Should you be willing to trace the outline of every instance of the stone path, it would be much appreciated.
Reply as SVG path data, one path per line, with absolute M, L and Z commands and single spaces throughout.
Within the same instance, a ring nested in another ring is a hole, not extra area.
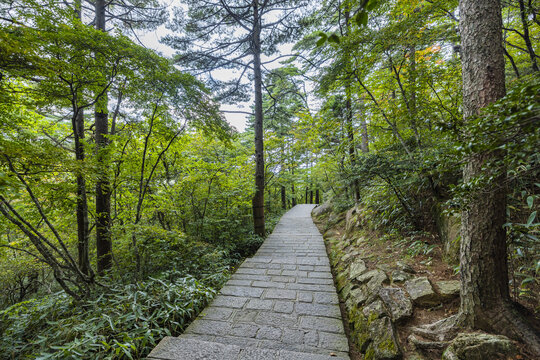
M 344 332 L 338 300 L 330 271 L 330 267 L 322 237 L 311 219 L 310 213 L 315 205 L 298 205 L 284 215 L 272 233 L 260 248 L 254 257 L 245 260 L 214 300 L 186 330 L 180 337 L 165 337 L 149 355 L 149 359 L 188 360 L 245 360 L 286 360 L 321 360 L 348 359 L 348 342 Z

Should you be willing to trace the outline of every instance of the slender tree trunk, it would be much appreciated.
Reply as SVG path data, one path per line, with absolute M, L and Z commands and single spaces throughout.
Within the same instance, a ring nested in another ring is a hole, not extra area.
M 281 188 L 281 196 L 282 208 L 285 210 L 287 207 L 286 194 L 286 190 L 285 186 L 282 185 Z
M 414 45 L 412 45 L 409 50 L 410 54 L 410 63 L 409 86 L 410 90 L 409 103 L 409 107 L 411 119 L 411 124 L 415 137 L 416 142 L 419 145 L 421 141 L 420 136 L 418 130 L 416 118 L 417 116 L 416 86 L 416 61 L 415 57 L 416 53 L 416 49 Z
M 315 202 L 316 204 L 320 204 L 319 189 L 316 189 L 315 196 Z
M 98 274 L 102 275 L 112 267 L 112 243 L 110 229 L 110 215 L 111 211 L 110 202 L 110 182 L 108 178 L 108 161 L 106 153 L 108 142 L 108 101 L 107 94 L 105 93 L 96 101 L 95 116 L 96 150 L 97 154 L 98 172 L 98 178 L 96 184 L 96 238 L 97 266 Z M 95 6 L 96 20 L 96 28 L 102 31 L 106 31 L 105 26 L 105 14 L 106 2 L 103 0 L 96 0 Z
M 252 201 L 254 224 L 254 229 L 255 233 L 261 236 L 265 236 L 264 200 L 265 177 L 264 168 L 263 121 L 262 92 L 262 75 L 260 55 L 261 55 L 260 30 L 260 23 L 258 1 L 253 1 L 254 22 L 252 48 L 253 53 L 255 104 L 255 121 L 254 125 L 255 139 L 255 159 L 256 163 L 255 176 L 255 194 Z
M 295 192 L 295 189 L 294 182 L 291 186 L 292 203 L 292 207 L 296 206 L 297 204 Z
M 520 9 L 520 15 L 523 27 L 523 38 L 525 42 L 531 61 L 531 66 L 534 72 L 540 71 L 537 63 L 536 56 L 534 49 L 531 42 L 529 31 L 529 26 L 527 20 L 527 16 L 524 1 L 522 0 L 518 0 Z
M 362 141 L 361 146 L 361 150 L 364 154 L 369 152 L 369 144 L 368 133 L 366 117 L 364 111 L 364 101 L 363 97 L 360 101 L 361 114 L 360 115 L 361 137 Z
M 85 157 L 84 148 L 81 141 L 84 139 L 84 114 L 83 109 L 79 107 L 79 103 L 82 92 L 77 92 L 74 96 L 72 126 L 74 137 L 75 154 L 78 165 L 76 178 L 77 186 L 77 204 L 76 208 L 78 241 L 78 265 L 82 274 L 89 275 L 91 271 L 89 260 L 89 229 L 88 208 L 85 177 L 82 168 Z M 75 16 L 80 20 L 82 16 L 82 8 L 80 0 L 74 1 L 74 8 Z
M 74 135 L 75 149 L 75 153 L 78 167 L 76 176 L 77 188 L 77 204 L 76 208 L 78 236 L 78 264 L 82 273 L 86 275 L 90 275 L 89 250 L 89 231 L 88 208 L 86 189 L 86 183 L 82 167 L 85 157 L 83 144 L 81 142 L 84 138 L 84 118 L 83 109 L 79 108 L 72 121 Z
M 355 176 L 354 169 L 356 165 L 356 157 L 354 136 L 353 117 L 351 98 L 351 83 L 350 74 L 352 74 L 350 56 L 347 56 L 347 63 L 346 65 L 348 77 L 345 82 L 346 104 L 346 129 L 348 141 L 348 146 L 349 158 L 351 165 L 353 178 Z M 355 177 L 353 181 L 353 192 L 355 203 L 358 203 L 360 198 L 358 181 Z M 347 7 L 344 13 L 346 33 L 350 33 L 350 11 Z
M 534 351 L 540 354 L 540 338 L 526 325 L 525 320 L 512 311 L 509 294 L 506 237 L 503 225 L 506 221 L 506 199 L 505 174 L 492 174 L 495 178 L 490 186 L 474 190 L 469 203 L 462 214 L 462 237 L 460 250 L 461 300 L 460 316 L 463 322 L 470 327 L 499 332 L 511 337 L 520 339 L 529 344 Z M 501 9 L 499 0 L 460 0 L 459 4 L 462 45 L 463 108 L 465 121 L 479 115 L 480 109 L 492 103 L 505 95 L 505 68 L 503 50 Z M 470 182 L 479 175 L 488 175 L 483 168 L 486 164 L 502 158 L 503 152 L 496 150 L 488 153 L 476 153 L 469 157 L 468 162 L 463 171 L 464 183 Z

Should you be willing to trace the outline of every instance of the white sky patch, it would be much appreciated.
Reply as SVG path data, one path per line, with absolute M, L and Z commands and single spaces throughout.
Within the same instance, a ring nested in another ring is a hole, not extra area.
M 247 113 L 251 113 L 254 100 L 253 92 L 249 92 L 251 93 L 250 101 L 233 104 L 221 104 L 221 110 L 225 111 L 224 116 L 229 123 L 240 131 L 244 131 L 249 117 Z M 138 38 L 143 45 L 158 52 L 162 55 L 169 58 L 173 57 L 177 51 L 159 41 L 166 35 L 171 34 L 171 30 L 167 29 L 165 25 L 161 25 L 155 30 L 137 34 Z M 293 43 L 278 45 L 278 53 L 271 56 L 262 55 L 261 60 L 265 70 L 270 70 L 278 68 L 282 66 L 281 62 L 287 60 L 288 57 L 279 58 L 280 56 L 292 54 Z M 218 80 L 225 81 L 237 79 L 239 73 L 238 70 L 223 69 L 211 72 L 213 77 Z M 169 9 L 174 5 L 169 1 L 166 5 Z M 308 92 L 312 88 L 311 84 L 307 84 Z M 244 79 L 243 83 L 248 83 L 248 79 Z M 239 113 L 232 113 L 235 111 L 239 111 Z M 180 4 L 174 4 L 175 7 Z M 277 58 L 279 60 L 271 61 Z

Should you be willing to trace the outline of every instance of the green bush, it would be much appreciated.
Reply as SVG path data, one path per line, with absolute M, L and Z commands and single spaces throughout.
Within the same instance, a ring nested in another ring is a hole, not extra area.
M 103 294 L 82 303 L 77 303 L 64 292 L 60 292 L 38 299 L 19 303 L 0 312 L 0 359 L 137 359 L 146 356 L 163 336 L 179 334 L 186 326 L 206 305 L 216 293 L 215 287 L 221 286 L 228 276 L 223 272 L 214 274 L 200 281 L 192 277 L 179 277 L 173 271 L 164 275 L 168 280 L 152 278 L 146 281 L 127 285 L 114 285 Z

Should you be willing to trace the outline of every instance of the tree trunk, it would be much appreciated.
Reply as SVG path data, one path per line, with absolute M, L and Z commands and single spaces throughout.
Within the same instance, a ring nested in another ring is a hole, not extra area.
M 98 174 L 96 185 L 96 240 L 97 266 L 98 274 L 103 275 L 106 271 L 112 267 L 112 243 L 110 231 L 110 214 L 111 210 L 110 203 L 110 183 L 108 177 L 108 162 L 106 154 L 108 139 L 108 101 L 107 94 L 105 93 L 96 101 L 95 116 L 96 150 L 97 154 Z M 95 4 L 96 22 L 96 28 L 102 31 L 106 31 L 105 26 L 105 14 L 106 2 L 103 0 L 97 0 Z
M 360 107 L 362 110 L 360 116 L 361 135 L 362 141 L 361 146 L 361 150 L 364 154 L 369 152 L 369 145 L 368 134 L 366 117 L 364 111 L 364 99 L 362 98 L 361 100 Z
M 282 208 L 285 210 L 287 208 L 286 195 L 286 190 L 285 186 L 282 185 L 281 188 L 281 196 Z
M 264 200 L 265 177 L 264 168 L 263 121 L 262 92 L 262 75 L 260 55 L 261 55 L 260 32 L 260 23 L 258 1 L 253 1 L 254 22 L 252 46 L 253 55 L 255 103 L 255 120 L 254 124 L 255 140 L 255 159 L 256 163 L 255 176 L 255 193 L 252 202 L 253 209 L 254 229 L 255 233 L 261 236 L 265 236 Z
M 89 275 L 91 271 L 89 260 L 89 231 L 88 208 L 85 177 L 82 168 L 85 157 L 84 148 L 81 141 L 84 139 L 84 114 L 83 109 L 78 106 L 79 98 L 83 94 L 79 91 L 74 93 L 72 126 L 74 137 L 75 154 L 78 166 L 76 178 L 77 186 L 77 203 L 76 210 L 77 222 L 78 244 L 78 265 L 82 274 Z M 82 19 L 82 8 L 80 0 L 74 1 L 74 11 L 75 15 L 78 19 Z
M 511 311 L 508 283 L 508 274 L 506 244 L 506 236 L 503 225 L 506 221 L 506 200 L 505 173 L 496 176 L 489 188 L 475 189 L 466 208 L 462 214 L 462 237 L 460 250 L 461 300 L 461 320 L 468 326 L 501 333 L 514 338 L 519 338 L 527 343 L 539 354 L 540 346 L 538 336 L 525 325 L 525 321 Z M 503 52 L 501 7 L 499 0 L 460 0 L 459 6 L 462 47 L 463 105 L 464 118 L 466 121 L 479 115 L 479 110 L 505 95 L 505 68 Z M 479 153 L 471 155 L 463 171 L 464 183 L 469 182 L 479 175 L 485 174 L 484 165 L 502 157 L 503 153 L 499 151 L 493 151 L 489 153 Z
M 346 60 L 347 78 L 345 82 L 346 108 L 346 129 L 348 141 L 348 146 L 349 158 L 352 170 L 351 170 L 353 177 L 355 177 L 354 169 L 356 164 L 355 151 L 354 131 L 353 124 L 353 114 L 351 100 L 351 81 L 350 77 L 352 72 L 351 69 L 350 58 L 348 55 Z M 358 181 L 356 177 L 353 181 L 353 191 L 355 203 L 358 203 L 360 198 Z M 344 13 L 346 33 L 350 33 L 350 11 L 347 7 Z
M 295 192 L 295 189 L 294 182 L 291 186 L 292 202 L 292 207 L 296 206 L 297 204 Z
M 316 189 L 315 198 L 315 202 L 316 204 L 320 204 L 319 189 Z
M 78 264 L 82 273 L 86 275 L 90 275 L 89 252 L 89 230 L 88 209 L 85 178 L 82 169 L 78 167 L 76 176 L 77 188 L 77 200 L 76 204 L 78 243 Z M 81 142 L 84 138 L 84 118 L 83 109 L 77 108 L 79 109 L 74 110 L 75 114 L 72 120 L 72 125 L 74 134 L 75 152 L 76 159 L 79 167 L 82 167 L 85 157 L 83 144 Z
M 525 42 L 531 61 L 531 66 L 534 72 L 540 71 L 537 63 L 536 56 L 534 49 L 531 42 L 529 31 L 529 26 L 527 20 L 527 16 L 524 1 L 522 0 L 518 0 L 520 9 L 520 15 L 523 27 L 523 38 Z M 533 15 L 536 16 L 536 14 Z

